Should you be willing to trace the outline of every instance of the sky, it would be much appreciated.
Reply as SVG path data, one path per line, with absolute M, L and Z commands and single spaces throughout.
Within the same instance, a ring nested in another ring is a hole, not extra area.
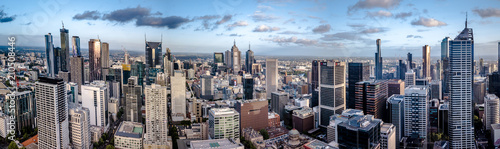
M 60 46 L 59 30 L 63 23 L 71 36 L 80 36 L 82 49 L 87 49 L 89 40 L 98 38 L 104 42 L 108 42 L 111 50 L 144 51 L 145 41 L 163 41 L 163 48 L 169 48 L 173 52 L 186 52 L 203 53 L 222 52 L 230 49 L 235 42 L 242 54 L 250 48 L 257 55 L 286 56 L 325 56 L 332 57 L 373 56 L 376 51 L 376 39 L 382 39 L 382 57 L 405 57 L 409 51 L 415 56 L 422 56 L 422 46 L 431 45 L 431 56 L 440 56 L 440 42 L 445 37 L 455 38 L 464 27 L 467 13 L 468 27 L 474 29 L 475 55 L 495 55 L 498 49 L 497 44 L 500 39 L 500 0 L 478 0 L 473 2 L 464 0 L 425 0 L 421 1 L 411 0 L 184 0 L 180 1 L 166 0 L 108 0 L 104 2 L 95 0 L 76 1 L 66 0 L 34 0 L 32 1 L 0 1 L 0 38 L 5 39 L 0 45 L 7 45 L 7 37 L 15 36 L 17 46 L 29 46 L 44 47 L 44 35 L 52 32 L 55 46 Z

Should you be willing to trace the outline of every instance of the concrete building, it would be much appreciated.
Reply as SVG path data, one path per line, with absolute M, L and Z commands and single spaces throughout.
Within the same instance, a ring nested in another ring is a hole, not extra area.
M 413 70 L 409 70 L 409 71 L 405 73 L 405 88 L 411 85 L 416 85 L 416 75 L 414 71 Z
M 405 132 L 404 136 L 409 137 L 421 139 L 426 139 L 427 137 L 428 118 L 429 112 L 428 108 L 429 96 L 429 90 L 427 86 L 422 86 L 416 85 L 418 86 L 410 86 L 405 89 L 404 105 L 405 111 L 404 109 L 405 114 L 404 121 L 405 127 L 404 125 Z
M 213 76 L 209 75 L 202 75 L 201 78 L 201 82 L 200 80 L 201 86 L 201 98 L 204 99 L 213 99 L 214 91 L 214 80 Z
M 126 121 L 139 122 L 143 121 L 142 120 L 142 113 L 140 109 L 141 109 L 142 105 L 142 86 L 138 84 L 138 77 L 136 76 L 130 76 L 132 77 L 128 78 L 127 84 L 124 85 L 123 90 L 125 97 L 125 107 Z
M 266 90 L 268 99 L 270 96 L 271 98 L 271 93 L 276 92 L 278 88 L 278 80 L 279 76 L 278 67 L 278 60 L 276 59 L 266 59 Z
M 401 138 L 404 137 L 404 130 L 405 116 L 404 109 L 405 111 L 404 95 L 393 95 L 387 99 L 387 105 L 388 109 L 386 111 L 390 112 L 389 113 L 390 120 L 388 121 L 391 123 L 395 126 L 396 132 L 395 130 L 396 138 L 396 148 L 399 148 Z
M 191 141 L 190 144 L 191 149 L 208 149 L 206 148 L 215 149 L 243 149 L 245 148 L 244 145 L 232 139 L 229 139 L 225 138 L 223 139 L 219 139 L 205 140 L 201 140 Z
M 146 117 L 146 132 L 144 136 L 144 147 L 161 148 L 171 148 L 171 144 L 169 144 L 167 140 L 168 132 L 168 104 L 167 93 L 168 95 L 167 87 L 156 84 L 146 86 L 144 90 L 145 97 Z
M 246 128 L 242 130 L 242 134 L 245 140 L 249 141 L 257 148 L 264 148 L 265 146 L 264 140 L 262 135 L 257 131 L 251 128 Z
M 10 116 L 3 114 L 5 113 L 0 112 L 0 136 L 3 138 L 7 138 L 8 133 L 9 133 L 11 132 L 7 130 L 10 130 L 10 124 L 7 123 L 10 123 Z
M 143 147 L 143 125 L 140 123 L 127 121 L 123 121 L 118 127 L 114 136 L 115 146 L 116 148 L 131 149 L 142 149 Z
M 396 149 L 396 144 L 400 143 L 398 142 L 396 142 L 396 128 L 393 124 L 387 123 L 383 123 L 380 130 L 380 136 L 381 134 L 380 141 L 381 145 L 380 148 L 383 149 Z
M 280 125 L 280 118 L 279 114 L 278 114 L 274 112 L 269 112 L 268 115 L 268 127 L 279 127 Z
M 378 119 L 375 119 L 373 115 L 352 115 L 348 120 L 337 125 L 338 140 L 339 148 L 364 148 L 373 149 L 380 148 L 380 133 L 382 120 Z
M 388 80 L 387 83 L 387 97 L 389 97 L 395 94 L 404 95 L 405 83 L 403 80 L 398 79 L 394 79 L 392 80 Z
M 384 110 L 386 108 L 387 90 L 387 85 L 386 81 L 380 80 L 373 80 L 371 81 L 365 81 L 356 83 L 356 87 L 355 85 L 356 91 L 356 98 L 355 96 L 356 102 L 355 109 L 358 109 L 363 111 L 363 113 L 373 115 L 375 118 L 382 119 L 385 117 Z
M 89 109 L 82 107 L 77 106 L 75 105 L 69 109 L 69 136 L 70 142 L 73 148 L 78 149 L 92 149 L 93 145 L 91 141 L 90 119 L 89 113 L 90 115 L 90 113 Z
M 326 127 L 329 123 L 329 119 L 331 115 L 343 113 L 341 111 L 345 110 L 346 92 L 346 80 L 345 75 L 346 71 L 346 67 L 344 62 L 334 61 L 328 61 L 326 62 L 320 62 L 319 71 L 319 81 L 318 79 L 319 85 L 319 111 L 320 125 Z
M 183 121 L 186 116 L 186 80 L 183 73 L 180 71 L 175 71 L 173 75 L 173 76 L 170 77 L 171 87 L 171 105 L 172 119 L 175 121 Z
M 289 99 L 288 94 L 283 92 L 273 92 L 271 96 L 271 110 L 274 112 L 278 113 L 282 119 L 284 116 L 284 109 L 286 104 L 288 103 Z
M 297 129 L 297 131 L 304 133 L 305 133 L 310 130 L 314 129 L 315 124 L 314 126 L 315 119 L 314 121 L 315 116 L 312 108 L 306 107 L 300 110 L 294 110 L 293 113 L 293 128 Z
M 240 117 L 239 113 L 235 110 L 230 108 L 214 108 L 210 110 L 209 115 L 209 122 L 208 120 L 209 127 L 209 138 L 212 139 L 224 139 L 222 138 L 230 139 L 239 140 L 240 134 Z
M 499 114 L 500 108 L 500 102 L 498 97 L 494 94 L 486 94 L 486 95 L 484 98 L 484 112 L 483 121 L 484 127 L 486 130 L 490 130 L 492 128 L 488 127 L 492 125 L 490 124 L 496 124 L 500 123 L 500 112 Z
M 101 81 L 97 80 L 87 85 L 82 85 L 82 98 L 82 107 L 88 108 L 90 112 L 89 114 L 90 116 L 90 124 L 96 126 L 102 127 L 105 131 L 109 125 L 108 110 L 108 104 L 109 96 L 108 89 L 104 81 Z
M 23 128 L 34 129 L 36 126 L 35 117 L 37 117 L 35 99 L 32 91 L 25 91 L 21 92 L 14 92 L 5 96 L 8 103 L 4 105 L 3 109 L 4 109 L 5 114 L 11 117 L 13 116 L 15 121 L 15 127 L 14 129 L 18 135 L 24 135 L 20 133 Z M 11 103 L 15 103 L 15 105 L 11 105 Z M 15 100 L 13 101 L 10 100 Z
M 51 78 L 47 78 L 41 77 L 35 85 L 36 92 L 35 92 L 37 120 L 38 121 L 37 125 L 39 138 L 38 145 L 39 148 L 68 148 L 70 143 L 69 141 L 68 118 L 68 105 L 66 99 L 66 92 L 63 80 L 59 79 Z
M 500 124 L 491 124 L 491 138 L 494 143 L 493 143 L 495 147 L 496 147 L 500 146 L 500 144 L 495 142 L 499 142 L 500 140 Z
M 268 101 L 264 99 L 256 99 L 252 100 L 245 100 L 237 101 L 234 106 L 235 110 L 240 113 L 240 129 L 248 128 L 252 128 L 258 131 L 267 127 L 268 127 Z
M 486 77 L 480 77 L 478 78 L 474 78 L 473 87 L 473 103 L 478 104 L 483 104 L 484 102 L 487 87 L 486 86 Z

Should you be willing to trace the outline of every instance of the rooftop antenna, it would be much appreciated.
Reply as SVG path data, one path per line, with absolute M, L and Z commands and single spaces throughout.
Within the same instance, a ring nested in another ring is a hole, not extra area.
M 163 36 L 161 33 L 161 44 L 163 42 L 162 38 Z
M 467 28 L 467 20 L 468 16 L 466 11 L 466 19 L 465 24 L 465 28 Z
M 251 50 L 250 45 L 250 41 L 249 44 L 249 50 Z
M 146 34 L 144 35 L 145 39 L 145 44 L 147 42 L 146 38 Z
M 97 37 L 99 39 L 100 39 L 98 34 Z
M 64 30 L 64 25 L 63 21 L 61 21 L 62 23 L 62 27 Z
M 234 46 L 235 44 L 235 38 L 234 40 Z

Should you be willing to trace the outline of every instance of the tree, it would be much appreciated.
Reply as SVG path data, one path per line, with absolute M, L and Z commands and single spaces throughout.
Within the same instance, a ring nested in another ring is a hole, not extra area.
M 107 144 L 106 149 L 114 149 L 116 148 L 112 145 L 108 145 Z
M 181 122 L 181 126 L 182 125 L 188 126 L 191 125 L 191 121 L 187 120 L 182 120 Z
M 265 140 L 269 139 L 269 135 L 267 131 L 268 130 L 262 129 L 261 128 L 260 133 L 263 137 L 264 141 Z
M 9 143 L 8 149 L 18 149 L 18 147 L 14 141 L 11 141 L 10 145 Z

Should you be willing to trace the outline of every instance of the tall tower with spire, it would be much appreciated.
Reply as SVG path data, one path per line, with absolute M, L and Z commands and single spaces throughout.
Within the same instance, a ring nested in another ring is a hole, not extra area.
M 59 67 L 61 71 L 68 72 L 70 68 L 69 69 L 70 55 L 69 35 L 69 31 L 68 30 L 64 28 L 64 24 L 62 21 L 62 29 L 60 29 L 61 47 L 61 54 L 59 58 L 60 63 L 60 67 Z
M 235 40 L 234 39 L 234 44 L 231 49 L 231 67 L 233 71 L 234 74 L 238 73 L 241 69 L 241 53 L 237 47 L 236 44 Z
M 381 55 L 381 40 L 379 39 L 376 40 L 377 49 L 377 53 L 375 53 L 375 78 L 378 80 L 382 79 L 382 73 L 383 75 L 382 67 L 383 61 Z
M 453 40 L 449 40 L 449 86 L 448 84 L 450 98 L 449 115 L 450 148 L 475 148 L 473 120 L 473 87 L 474 68 L 473 64 L 474 60 L 474 47 L 473 32 L 472 28 L 467 28 L 467 17 L 466 15 L 465 27 L 461 33 Z

